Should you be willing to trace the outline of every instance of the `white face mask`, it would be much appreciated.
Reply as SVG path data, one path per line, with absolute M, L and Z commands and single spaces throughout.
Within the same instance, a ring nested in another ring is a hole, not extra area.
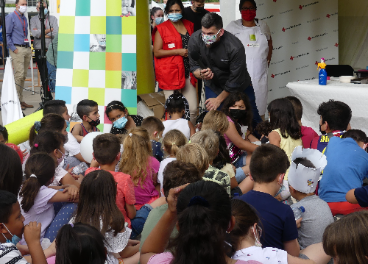
M 23 14 L 27 11 L 27 6 L 20 6 L 19 8 L 19 12 Z

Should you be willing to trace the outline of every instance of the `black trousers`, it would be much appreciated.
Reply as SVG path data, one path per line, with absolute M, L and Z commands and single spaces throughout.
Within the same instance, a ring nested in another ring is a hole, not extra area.
M 46 59 L 44 64 L 42 60 L 41 59 L 41 49 L 36 49 L 35 52 L 35 60 L 37 64 L 41 79 L 42 85 L 43 85 L 45 81 L 47 84 L 47 76 L 48 74 L 46 62 Z

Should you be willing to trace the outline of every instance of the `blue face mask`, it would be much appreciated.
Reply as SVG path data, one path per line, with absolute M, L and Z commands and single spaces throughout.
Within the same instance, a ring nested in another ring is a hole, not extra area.
M 66 126 L 66 131 L 70 131 L 70 121 L 66 120 L 65 120 L 67 127 Z
M 128 119 L 124 116 L 120 118 L 113 122 L 113 126 L 119 129 L 121 129 L 125 127 L 127 122 L 128 122 Z
M 46 15 L 48 13 L 48 9 L 46 8 L 44 8 L 44 14 Z
M 157 26 L 158 25 L 164 22 L 164 18 L 162 17 L 159 17 L 155 18 L 155 22 Z
M 168 13 L 168 17 L 172 22 L 176 22 L 181 19 L 182 19 L 182 14 L 180 13 L 170 13 L 169 15 Z
M 3 224 L 4 226 L 9 233 L 11 236 L 12 234 L 12 240 L 7 239 L 4 234 L 2 234 L 5 239 L 6 239 L 6 243 L 14 243 L 12 244 L 17 245 L 21 239 L 21 237 L 20 239 L 17 235 L 13 235 L 5 225 L 3 222 Z

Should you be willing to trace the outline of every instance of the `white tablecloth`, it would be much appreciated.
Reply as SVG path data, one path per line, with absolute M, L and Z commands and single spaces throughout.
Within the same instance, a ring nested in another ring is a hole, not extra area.
M 293 82 L 288 83 L 287 85 L 292 95 L 300 99 L 303 106 L 303 113 L 302 122 L 304 126 L 310 126 L 319 134 L 319 121 L 320 117 L 317 113 L 318 106 L 323 102 L 325 102 L 331 99 L 344 102 L 349 105 L 352 110 L 352 116 L 351 125 L 352 129 L 359 129 L 363 131 L 368 135 L 368 84 L 362 84 L 340 83 L 339 81 L 335 80 L 328 81 L 327 86 L 322 86 L 318 84 L 318 79 L 314 80 Z

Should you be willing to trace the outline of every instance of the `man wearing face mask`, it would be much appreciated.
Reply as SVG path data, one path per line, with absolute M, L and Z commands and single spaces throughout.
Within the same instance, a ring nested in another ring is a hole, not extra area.
M 188 7 L 186 7 L 183 11 L 183 18 L 184 18 L 190 21 L 194 24 L 194 31 L 201 29 L 201 22 L 202 18 L 210 11 L 204 10 L 205 0 L 194 0 L 190 2 L 192 3 L 192 5 Z
M 38 1 L 36 7 L 38 14 L 32 17 L 30 21 L 30 27 L 31 33 L 34 38 L 33 46 L 35 50 L 35 60 L 37 64 L 39 72 L 41 77 L 42 83 L 46 80 L 46 76 L 44 74 L 44 68 L 47 67 L 43 62 L 41 58 L 41 24 L 39 12 L 40 10 L 40 1 Z M 56 16 L 51 16 L 47 7 L 46 1 L 43 1 L 44 10 L 45 18 L 45 46 L 47 50 L 52 41 L 58 33 L 58 24 Z
M 23 111 L 27 108 L 32 108 L 35 106 L 26 104 L 23 100 L 23 92 L 24 84 L 26 77 L 32 54 L 28 38 L 28 23 L 27 19 L 24 15 L 27 10 L 27 0 L 16 0 L 16 10 L 12 13 L 6 16 L 6 35 L 10 56 L 11 56 L 14 70 L 14 75 L 16 87 L 20 103 Z
M 197 79 L 204 79 L 206 96 L 206 106 L 207 110 L 215 110 L 220 108 L 223 102 L 231 92 L 244 92 L 248 97 L 252 106 L 253 116 L 253 128 L 262 120 L 259 115 L 255 102 L 254 90 L 251 84 L 251 79 L 247 70 L 245 52 L 243 45 L 238 38 L 223 29 L 222 19 L 218 14 L 212 13 L 207 13 L 202 20 L 202 30 L 196 31 L 189 40 L 188 52 L 190 61 L 190 70 Z M 202 62 L 207 68 L 203 69 L 199 66 L 198 59 L 195 60 L 191 55 L 197 54 Z

